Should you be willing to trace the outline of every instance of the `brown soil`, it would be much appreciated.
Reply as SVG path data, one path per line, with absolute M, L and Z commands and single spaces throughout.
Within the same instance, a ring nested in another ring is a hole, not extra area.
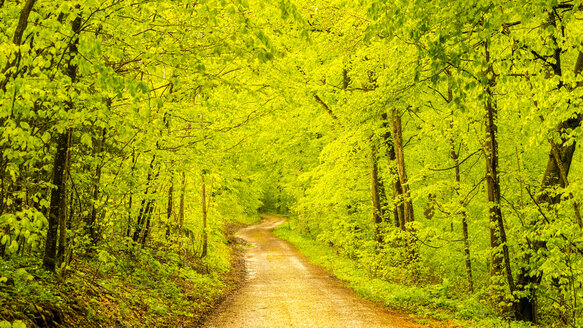
M 273 328 L 308 327 L 326 328 L 331 327 L 382 327 L 405 328 L 426 327 L 414 322 L 412 318 L 400 312 L 388 309 L 372 302 L 359 298 L 354 291 L 343 286 L 341 281 L 332 277 L 323 269 L 309 263 L 307 259 L 298 252 L 293 245 L 276 237 L 272 233 L 273 228 L 285 221 L 283 217 L 263 216 L 264 223 L 244 228 L 235 235 L 249 243 L 245 256 L 247 271 L 247 280 L 240 289 L 218 308 L 214 316 L 210 318 L 203 327 L 210 328 L 239 328 L 250 327 L 254 328 L 267 327 Z

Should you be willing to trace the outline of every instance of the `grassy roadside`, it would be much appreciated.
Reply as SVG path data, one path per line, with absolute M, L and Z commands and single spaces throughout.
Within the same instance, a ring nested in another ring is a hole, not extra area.
M 325 268 L 353 289 L 364 298 L 378 302 L 390 307 L 404 310 L 416 316 L 429 317 L 427 321 L 419 319 L 419 323 L 435 323 L 433 319 L 443 322 L 448 327 L 466 327 L 495 328 L 499 327 L 516 328 L 531 327 L 524 323 L 505 320 L 495 315 L 494 311 L 475 299 L 460 299 L 449 293 L 449 287 L 445 281 L 440 284 L 420 287 L 395 284 L 374 277 L 366 270 L 360 267 L 357 261 L 339 255 L 335 249 L 325 244 L 306 237 L 294 230 L 292 224 L 284 223 L 274 230 L 275 235 L 294 244 L 302 254 L 309 258 L 311 262 Z
M 220 243 L 212 243 L 208 258 L 201 259 L 184 252 L 180 253 L 159 245 L 143 248 L 128 243 L 103 246 L 92 259 L 75 259 L 74 272 L 63 268 L 55 276 L 41 269 L 41 262 L 23 262 L 17 258 L 7 261 L 0 259 L 0 310 L 0 328 L 9 327 L 194 327 L 204 320 L 205 315 L 236 287 L 243 276 L 244 270 L 240 254 L 240 247 L 231 234 L 242 226 L 251 223 L 253 218 L 228 225 L 225 229 L 225 236 Z

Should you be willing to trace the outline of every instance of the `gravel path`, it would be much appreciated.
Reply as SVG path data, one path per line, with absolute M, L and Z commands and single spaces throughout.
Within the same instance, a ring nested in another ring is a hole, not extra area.
M 236 236 L 244 239 L 251 244 L 246 252 L 247 280 L 235 295 L 217 309 L 215 316 L 211 317 L 203 327 L 210 328 L 254 328 L 267 327 L 271 328 L 316 327 L 321 328 L 378 327 L 411 328 L 424 326 L 414 323 L 407 315 L 387 309 L 372 302 L 361 299 L 350 289 L 342 286 L 340 281 L 329 276 L 325 270 L 308 262 L 291 244 L 276 237 L 271 233 L 274 227 L 284 222 L 284 218 L 273 216 L 263 216 L 264 223 L 245 228 L 238 232 Z

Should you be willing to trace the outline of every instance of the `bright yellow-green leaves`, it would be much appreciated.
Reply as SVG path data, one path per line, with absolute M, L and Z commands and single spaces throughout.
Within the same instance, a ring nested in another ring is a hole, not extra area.
M 496 102 L 502 188 L 502 210 L 509 225 L 510 249 L 516 254 L 527 252 L 522 237 L 535 238 L 538 232 L 556 248 L 549 250 L 548 260 L 581 262 L 580 255 L 561 256 L 571 243 L 581 243 L 573 210 L 580 199 L 580 153 L 574 162 L 562 205 L 552 208 L 557 223 L 535 232 L 527 223 L 542 215 L 534 201 L 548 157 L 549 140 L 576 142 L 581 128 L 557 132 L 557 125 L 580 114 L 583 77 L 573 70 L 583 46 L 582 13 L 575 3 L 551 1 L 335 1 L 284 0 L 280 1 L 69 1 L 36 3 L 20 47 L 11 42 L 24 3 L 6 0 L 0 11 L 0 164 L 2 187 L 0 201 L 2 243 L 12 254 L 20 248 L 14 241 L 22 235 L 35 250 L 40 246 L 49 195 L 56 134 L 72 131 L 67 197 L 76 235 L 84 235 L 84 221 L 96 207 L 100 234 L 123 235 L 148 201 L 154 201 L 154 239 L 166 239 L 164 227 L 175 225 L 177 216 L 165 217 L 171 185 L 176 206 L 184 171 L 187 200 L 186 239 L 199 234 L 200 173 L 214 182 L 209 218 L 258 209 L 261 197 L 272 206 L 297 212 L 305 230 L 363 260 L 363 266 L 386 266 L 385 272 L 397 271 L 400 250 L 390 253 L 405 239 L 392 221 L 400 201 L 394 187 L 397 176 L 391 148 L 393 116 L 401 117 L 411 196 L 418 219 L 415 223 L 423 243 L 441 248 L 421 247 L 421 256 L 436 273 L 427 279 L 445 278 L 461 286 L 460 263 L 464 259 L 460 244 L 446 241 L 459 239 L 462 214 L 468 216 L 473 263 L 482 263 L 487 250 L 488 205 L 482 185 L 484 180 L 485 102 Z M 385 221 L 381 228 L 388 246 L 383 250 L 392 260 L 379 261 L 373 233 L 370 173 L 375 160 L 383 190 Z M 461 181 L 454 180 L 452 151 L 459 156 Z M 487 286 L 484 267 L 478 268 L 477 285 Z M 82 30 L 76 35 L 71 25 L 78 16 L 82 18 Z M 535 270 L 551 271 L 549 263 L 541 260 Z M 73 82 L 69 69 L 77 69 Z M 514 259 L 513 266 L 527 267 Z

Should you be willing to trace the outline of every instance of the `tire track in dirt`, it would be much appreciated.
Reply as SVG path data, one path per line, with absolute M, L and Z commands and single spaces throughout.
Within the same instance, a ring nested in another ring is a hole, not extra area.
M 236 236 L 245 239 L 250 245 L 245 254 L 248 279 L 233 297 L 221 305 L 203 327 L 210 328 L 283 328 L 300 327 L 337 328 L 376 327 L 409 328 L 426 327 L 415 323 L 405 314 L 391 310 L 369 301 L 362 299 L 352 290 L 343 286 L 339 280 L 329 276 L 325 270 L 309 263 L 307 259 L 297 251 L 293 245 L 274 236 L 271 231 L 285 220 L 281 217 L 265 215 L 263 223 L 245 228 L 239 231 Z

